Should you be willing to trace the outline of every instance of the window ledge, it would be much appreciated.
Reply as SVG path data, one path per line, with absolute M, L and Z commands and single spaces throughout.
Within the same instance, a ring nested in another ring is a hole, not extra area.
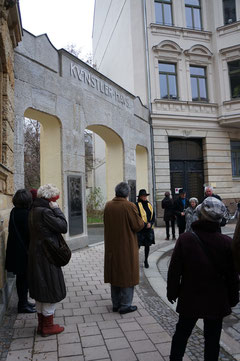
M 237 177 L 233 176 L 232 179 L 232 181 L 238 181 L 239 183 L 240 179 L 240 176 L 235 176 Z
M 219 27 L 216 29 L 219 34 L 219 36 L 225 36 L 223 35 L 228 34 L 239 30 L 240 28 L 240 22 L 239 20 L 230 24 L 224 25 L 220 27 Z
M 179 27 L 172 25 L 173 26 L 159 24 L 155 23 L 150 23 L 149 28 L 150 28 L 152 33 L 157 33 L 162 34 L 171 33 L 171 35 L 178 37 L 182 37 L 199 38 L 203 38 L 210 41 L 211 35 L 212 37 L 212 32 L 204 30 L 199 30 L 187 28 Z
M 230 100 L 226 101 L 223 101 L 223 105 L 225 105 L 238 104 L 239 103 L 240 105 L 240 97 L 236 98 L 234 98 Z

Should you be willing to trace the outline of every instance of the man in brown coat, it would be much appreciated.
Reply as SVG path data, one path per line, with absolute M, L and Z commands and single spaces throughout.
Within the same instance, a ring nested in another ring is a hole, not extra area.
M 127 200 L 130 188 L 127 183 L 121 182 L 116 186 L 115 191 L 116 197 L 111 201 L 107 202 L 104 211 L 104 230 L 105 248 L 104 271 L 104 283 L 111 283 L 111 295 L 113 307 L 113 312 L 119 312 L 122 314 L 137 310 L 137 306 L 132 306 L 133 295 L 134 291 L 134 286 L 139 283 L 139 256 L 137 236 L 136 233 L 140 231 L 146 225 L 139 215 L 135 204 Z

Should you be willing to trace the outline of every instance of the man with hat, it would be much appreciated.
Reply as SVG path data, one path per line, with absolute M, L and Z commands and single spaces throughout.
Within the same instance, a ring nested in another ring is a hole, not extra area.
M 138 200 L 136 203 L 140 217 L 142 218 L 146 225 L 137 235 L 138 235 L 138 243 L 139 247 L 144 246 L 145 259 L 144 264 L 145 268 L 149 268 L 148 259 L 150 248 L 151 245 L 156 243 L 155 242 L 154 232 L 153 228 L 155 220 L 155 216 L 152 205 L 151 204 L 147 199 L 148 195 L 149 197 L 149 193 L 147 193 L 145 189 L 140 189 L 139 192 L 138 196 Z
M 186 227 L 185 214 L 185 209 L 188 208 L 189 204 L 188 200 L 186 198 L 186 192 L 183 188 L 179 190 L 179 197 L 175 200 L 173 210 L 174 208 L 174 214 L 176 215 L 177 219 L 177 224 L 179 231 L 179 235 L 183 233 L 184 233 Z
M 188 339 L 198 319 L 203 319 L 204 323 L 204 336 L 205 340 L 204 361 L 217 361 L 220 347 L 219 342 L 221 334 L 223 318 L 231 313 L 231 307 L 233 307 L 239 302 L 238 287 L 238 275 L 234 267 L 231 248 L 232 239 L 229 237 L 218 232 L 219 225 L 224 215 L 225 209 L 224 203 L 214 197 L 208 197 L 196 208 L 200 219 L 192 223 L 192 228 L 193 232 L 186 232 L 180 235 L 178 239 L 172 255 L 168 271 L 167 288 L 167 297 L 169 302 L 173 303 L 178 299 L 176 311 L 179 313 L 179 318 L 172 341 L 170 356 L 170 361 L 178 361 L 183 359 Z

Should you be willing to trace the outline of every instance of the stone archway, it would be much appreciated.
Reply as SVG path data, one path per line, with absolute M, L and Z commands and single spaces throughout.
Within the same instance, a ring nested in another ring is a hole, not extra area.
M 138 145 L 136 147 L 136 186 L 137 192 L 141 189 L 145 189 L 149 192 L 148 175 L 148 152 L 146 148 L 142 146 Z
M 101 125 L 91 125 L 86 128 L 95 133 L 101 137 L 105 142 L 105 146 L 106 152 L 105 150 L 106 160 L 106 197 L 108 201 L 113 198 L 115 194 L 114 193 L 115 186 L 124 179 L 123 160 L 123 144 L 122 140 L 119 135 L 118 135 L 111 129 L 105 126 Z
M 50 183 L 55 184 L 59 189 L 62 195 L 63 194 L 62 183 L 62 171 L 61 166 L 62 162 L 61 157 L 61 124 L 59 120 L 56 116 L 51 115 L 32 108 L 28 108 L 24 113 L 25 117 L 36 120 L 41 124 L 40 141 L 40 184 Z M 60 205 L 62 205 L 62 196 L 59 200 Z

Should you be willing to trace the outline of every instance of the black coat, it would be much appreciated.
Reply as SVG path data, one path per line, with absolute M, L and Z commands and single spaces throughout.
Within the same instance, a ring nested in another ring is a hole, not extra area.
M 153 228 L 155 221 L 155 216 L 154 212 L 151 220 L 151 213 L 148 207 L 148 201 L 138 201 L 142 203 L 142 204 L 147 216 L 147 222 L 151 224 L 151 228 L 146 228 L 146 224 L 145 226 L 141 231 L 137 233 L 139 247 L 142 246 L 150 246 L 153 244 L 155 244 L 155 237 Z M 138 204 L 138 202 L 136 202 L 136 206 L 137 206 L 140 217 L 141 217 L 141 213 Z
M 238 276 L 234 267 L 231 246 L 232 238 L 217 232 L 218 224 L 213 222 L 199 220 L 191 224 L 192 228 L 206 246 L 214 261 L 211 261 L 193 234 L 189 232 L 181 234 L 177 241 L 170 263 L 168 272 L 167 289 L 167 296 L 170 301 L 178 298 L 177 311 L 180 315 L 190 318 L 221 318 L 231 313 L 231 307 L 235 306 L 239 301 L 238 288 Z
M 175 220 L 175 218 L 173 206 L 173 199 L 168 196 L 166 196 L 162 201 L 161 205 L 164 210 L 164 221 L 170 221 Z
M 8 272 L 12 272 L 15 274 L 24 274 L 27 270 L 28 255 L 29 239 L 28 220 L 29 210 L 24 208 L 16 208 L 16 207 L 11 210 L 8 229 L 9 234 L 8 235 L 6 255 L 6 260 L 5 267 Z
M 61 268 L 49 263 L 44 252 L 42 244 L 44 239 L 51 239 L 58 244 L 58 239 L 56 235 L 67 232 L 67 223 L 65 217 L 60 208 L 51 209 L 49 206 L 49 201 L 38 197 L 34 202 L 29 215 L 29 229 L 30 235 L 29 258 L 29 266 L 28 270 L 29 280 L 29 286 L 30 296 L 37 301 L 47 303 L 55 303 L 60 301 L 66 297 L 66 290 L 63 275 Z
M 174 202 L 174 214 L 176 215 L 177 219 L 177 223 L 178 227 L 182 227 L 186 225 L 185 216 L 186 215 L 182 216 L 181 214 L 189 205 L 189 203 L 187 199 L 186 200 L 185 206 L 184 208 L 180 195 Z

